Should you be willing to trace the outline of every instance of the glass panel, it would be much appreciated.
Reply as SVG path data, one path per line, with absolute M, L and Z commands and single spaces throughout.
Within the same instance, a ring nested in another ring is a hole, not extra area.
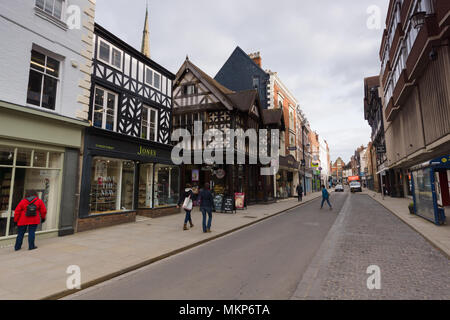
M 57 89 L 58 80 L 51 77 L 45 76 L 44 79 L 44 83 L 42 99 L 42 107 L 45 108 L 52 110 L 55 110 L 56 101 Z
M 47 152 L 35 151 L 34 156 L 33 167 L 45 168 L 47 167 L 46 163 L 47 159 Z
M 179 192 L 179 174 L 180 176 L 179 168 L 175 166 L 161 165 L 156 165 L 155 172 L 155 200 L 155 207 L 161 207 L 165 206 L 176 205 L 178 200 Z
M 160 81 L 161 83 L 160 79 L 161 79 L 159 74 L 156 74 L 155 72 L 154 77 L 154 87 L 159 89 L 160 87 Z
M 44 9 L 47 13 L 52 14 L 53 12 L 53 6 L 54 0 L 45 0 L 45 7 Z
M 31 55 L 31 67 L 36 70 L 44 72 L 45 68 L 45 55 L 38 52 L 34 50 L 32 50 Z
M 27 98 L 27 103 L 30 104 L 37 106 L 40 106 L 41 99 L 42 79 L 43 75 L 40 73 L 33 70 L 30 70 L 29 81 L 28 85 Z
M 16 169 L 13 196 L 13 204 L 12 208 L 15 209 L 23 198 L 32 194 L 36 194 L 43 201 L 47 211 L 46 222 L 39 225 L 37 231 L 45 231 L 57 229 L 58 204 L 59 192 L 59 180 L 60 170 L 23 169 Z M 14 224 L 10 224 L 10 235 L 14 235 L 17 234 L 17 229 Z
M 103 116 L 104 96 L 105 92 L 102 90 L 97 88 L 96 91 L 95 95 L 95 99 L 94 118 L 94 126 L 97 127 L 102 128 L 103 124 Z
M 140 166 L 139 189 L 139 199 L 138 208 L 152 208 L 152 203 L 153 181 L 153 164 L 146 164 Z
M 125 161 L 123 164 L 122 177 L 121 200 L 121 210 L 133 210 L 134 190 L 134 175 L 135 167 L 134 162 L 129 161 Z
M 99 57 L 100 59 L 108 63 L 109 63 L 110 59 L 110 46 L 104 42 L 100 40 Z
M 434 204 L 432 191 L 431 186 L 431 182 L 430 169 L 423 169 L 425 170 L 420 170 L 413 173 L 415 188 L 416 204 L 417 214 L 433 221 L 435 220 Z
M 115 100 L 116 98 L 114 94 L 108 93 L 107 109 L 106 124 L 106 129 L 111 131 L 114 130 L 115 107 Z
M 47 62 L 46 73 L 55 77 L 58 77 L 59 75 L 59 61 L 56 60 L 49 57 L 47 57 Z
M 36 6 L 41 9 L 43 10 L 44 8 L 44 0 L 36 0 Z
M 2 146 L 0 146 L 0 165 L 13 165 L 14 155 L 14 148 L 10 147 Z
M 113 48 L 112 55 L 112 64 L 118 68 L 120 69 L 122 65 L 122 53 L 116 49 Z
M 53 15 L 57 18 L 60 19 L 61 19 L 62 7 L 63 0 L 55 0 L 54 11 Z
M 60 153 L 52 153 L 51 151 L 49 158 L 49 168 L 61 168 L 62 166 L 62 154 Z
M 0 168 L 0 237 L 6 236 L 6 230 L 8 215 L 8 208 L 10 196 L 10 191 L 12 172 L 12 168 Z
M 153 71 L 151 69 L 147 68 L 146 71 L 146 79 L 145 79 L 147 84 L 152 85 L 153 85 Z
M 31 156 L 32 150 L 20 149 L 18 151 L 16 163 L 17 166 L 31 166 Z
M 120 210 L 119 201 L 119 191 L 121 181 L 122 161 L 103 158 L 94 158 L 92 169 L 91 182 L 90 207 L 89 214 L 98 214 L 112 212 Z

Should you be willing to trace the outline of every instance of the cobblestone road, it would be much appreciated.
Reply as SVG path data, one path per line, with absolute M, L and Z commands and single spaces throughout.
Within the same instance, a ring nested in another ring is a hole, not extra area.
M 309 284 L 300 286 L 296 294 L 296 299 L 392 299 L 450 299 L 450 260 L 417 233 L 376 202 L 366 195 L 355 194 L 350 196 L 340 216 L 315 260 L 319 261 L 315 278 Z M 367 268 L 372 265 L 380 266 L 381 272 L 381 290 L 368 290 L 367 281 L 370 275 L 366 273 Z

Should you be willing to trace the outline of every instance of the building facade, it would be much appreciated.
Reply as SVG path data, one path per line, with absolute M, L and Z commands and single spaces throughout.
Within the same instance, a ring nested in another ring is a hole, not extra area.
M 444 212 L 449 210 L 449 200 L 438 201 L 444 189 L 447 194 L 448 171 L 437 160 L 435 169 L 432 160 L 447 159 L 450 152 L 450 53 L 449 45 L 450 27 L 450 3 L 445 0 L 413 0 L 395 1 L 391 0 L 380 50 L 381 70 L 380 82 L 383 90 L 383 110 L 384 114 L 390 194 L 395 197 L 403 197 L 411 194 L 414 198 L 416 206 L 416 213 L 440 225 L 445 219 Z
M 86 129 L 83 157 L 82 188 L 77 230 L 81 231 L 135 221 L 136 215 L 155 216 L 179 212 L 176 206 L 179 200 L 180 186 L 179 181 L 180 169 L 171 162 L 171 153 L 172 83 L 175 77 L 172 73 L 100 26 L 96 24 L 94 38 L 94 54 L 92 62 L 92 79 L 89 118 L 92 126 Z
M 0 2 L 0 34 L 3 44 L 7 44 L 9 50 L 0 50 L 0 59 L 2 66 L 0 81 L 0 242 L 13 242 L 17 232 L 17 228 L 12 221 L 15 208 L 29 190 L 36 192 L 46 205 L 48 210 L 46 222 L 38 227 L 38 237 L 62 236 L 72 234 L 75 229 L 78 206 L 80 155 L 83 143 L 83 131 L 89 125 L 88 118 L 90 91 L 90 73 L 94 25 L 95 1 L 85 0 L 70 0 L 40 1 L 19 0 Z

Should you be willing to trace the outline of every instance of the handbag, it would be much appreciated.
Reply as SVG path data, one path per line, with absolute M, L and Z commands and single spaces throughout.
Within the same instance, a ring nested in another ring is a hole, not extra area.
M 193 203 L 191 199 L 191 196 L 190 196 L 186 198 L 185 199 L 183 205 L 183 209 L 189 211 L 191 211 L 193 207 Z

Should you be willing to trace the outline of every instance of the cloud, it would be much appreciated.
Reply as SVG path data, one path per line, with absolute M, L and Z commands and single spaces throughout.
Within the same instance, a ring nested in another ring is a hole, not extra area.
M 356 148 L 370 141 L 370 129 L 363 115 L 363 78 L 378 74 L 380 67 L 378 52 L 383 30 L 368 30 L 366 23 L 368 19 L 367 8 L 375 4 L 381 8 L 383 25 L 388 2 L 384 0 L 326 0 L 316 1 L 282 0 L 277 1 L 237 0 L 220 1 L 216 0 L 169 1 L 155 0 L 149 2 L 150 16 L 151 50 L 153 59 L 175 74 L 188 53 L 191 60 L 211 76 L 215 75 L 237 45 L 248 52 L 261 51 L 263 68 L 278 72 L 279 77 L 296 97 L 310 121 L 311 127 L 321 135 L 329 144 L 332 160 L 340 156 L 347 162 Z M 145 0 L 97 0 L 96 22 L 140 50 L 145 11 Z

